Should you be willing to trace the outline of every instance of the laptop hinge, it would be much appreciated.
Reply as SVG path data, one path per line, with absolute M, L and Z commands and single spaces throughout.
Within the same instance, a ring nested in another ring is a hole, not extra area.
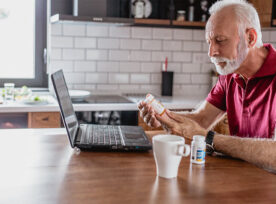
M 80 142 L 81 134 L 82 136 L 82 131 L 80 125 L 79 125 L 77 129 L 76 136 L 74 142 L 74 146 L 77 146 L 75 144 L 79 142 Z

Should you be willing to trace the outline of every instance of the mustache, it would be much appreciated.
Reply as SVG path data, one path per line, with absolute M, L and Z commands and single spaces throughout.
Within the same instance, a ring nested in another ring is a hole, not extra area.
M 222 62 L 230 62 L 231 60 L 227 58 L 221 57 L 211 57 L 210 59 L 212 63 L 216 64 Z

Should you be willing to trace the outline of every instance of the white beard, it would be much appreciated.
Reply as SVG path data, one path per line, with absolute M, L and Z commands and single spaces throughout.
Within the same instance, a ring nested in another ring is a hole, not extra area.
M 241 39 L 239 44 L 237 50 L 238 55 L 236 59 L 231 60 L 227 58 L 221 57 L 211 57 L 211 62 L 215 64 L 217 72 L 221 75 L 225 75 L 230 74 L 237 70 L 246 58 L 249 50 L 248 49 L 244 38 L 239 38 Z M 221 67 L 218 63 L 220 62 L 224 62 L 227 64 L 223 67 Z

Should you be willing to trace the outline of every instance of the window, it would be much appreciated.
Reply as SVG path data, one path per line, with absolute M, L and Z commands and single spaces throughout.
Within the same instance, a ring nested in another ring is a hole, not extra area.
M 26 1 L 18 0 L 0 0 L 0 25 L 1 29 L 0 36 L 0 54 L 1 58 L 0 63 L 0 86 L 3 87 L 3 83 L 12 82 L 18 87 L 25 85 L 32 87 L 47 87 L 47 83 L 46 65 L 44 62 L 44 48 L 46 48 L 47 30 L 47 1 L 43 0 L 30 0 Z

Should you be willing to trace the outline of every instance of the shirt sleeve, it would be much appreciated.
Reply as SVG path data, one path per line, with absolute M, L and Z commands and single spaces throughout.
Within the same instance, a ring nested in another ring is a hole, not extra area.
M 223 111 L 226 111 L 226 89 L 225 76 L 219 76 L 218 80 L 216 84 L 212 89 L 208 95 L 206 99 L 207 101 L 219 109 Z

